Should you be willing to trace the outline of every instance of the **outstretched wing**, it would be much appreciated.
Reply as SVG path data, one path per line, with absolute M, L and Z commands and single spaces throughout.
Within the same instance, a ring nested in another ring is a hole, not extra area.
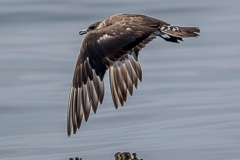
M 118 108 L 118 98 L 120 102 L 122 106 L 123 106 L 127 99 L 127 89 L 132 96 L 133 92 L 133 87 L 134 85 L 136 89 L 138 84 L 138 78 L 141 82 L 142 80 L 142 72 L 140 64 L 137 60 L 136 54 L 133 52 L 130 54 L 126 55 L 121 58 L 121 60 L 115 62 L 109 69 L 109 73 L 110 85 L 113 101 L 116 109 Z
M 71 88 L 69 97 L 68 112 L 68 120 L 67 124 L 68 132 L 68 136 L 70 136 L 72 128 L 73 128 L 74 135 L 76 132 L 80 127 L 83 117 L 84 116 L 86 122 L 88 120 L 91 108 L 91 106 L 94 112 L 95 113 L 96 113 L 98 102 L 102 103 L 104 95 L 104 86 L 103 77 L 104 73 L 102 72 L 95 72 L 99 69 L 93 69 L 93 67 L 97 68 L 102 66 L 100 66 L 96 64 L 92 67 L 91 63 L 92 59 L 86 58 L 87 59 L 82 59 L 82 58 L 81 54 L 80 54 L 77 61 L 74 73 L 74 75 Z
M 156 38 L 156 35 L 152 34 L 154 35 L 151 35 L 136 46 L 135 47 L 135 48 L 130 51 L 129 50 L 129 54 L 124 55 L 109 68 L 109 75 L 110 85 L 112 96 L 113 102 L 115 106 L 116 110 L 118 107 L 118 99 L 120 102 L 121 106 L 123 106 L 127 99 L 127 89 L 132 96 L 133 92 L 133 87 L 134 85 L 136 89 L 138 85 L 138 80 L 142 81 L 142 71 L 141 66 L 138 60 L 138 55 L 140 50 L 146 46 L 149 42 Z
M 88 120 L 91 108 L 96 114 L 98 103 L 102 103 L 104 95 L 104 87 L 103 78 L 106 71 L 110 66 L 114 66 L 109 70 L 117 80 L 112 81 L 111 88 L 115 106 L 116 108 L 116 94 L 113 88 L 118 88 L 118 96 L 121 103 L 126 100 L 126 86 L 132 95 L 132 85 L 137 86 L 137 78 L 141 80 L 141 68 L 139 63 L 137 60 L 138 52 L 156 36 L 151 36 L 157 29 L 157 24 L 153 25 L 143 25 L 148 22 L 143 22 L 142 25 L 135 26 L 118 21 L 120 22 L 104 28 L 88 32 L 82 44 L 81 50 L 76 65 L 69 97 L 68 112 L 68 119 L 67 125 L 68 131 L 68 136 L 70 136 L 72 128 L 74 133 L 79 129 L 84 116 L 86 122 Z M 124 81 L 120 78 L 117 76 L 122 76 Z

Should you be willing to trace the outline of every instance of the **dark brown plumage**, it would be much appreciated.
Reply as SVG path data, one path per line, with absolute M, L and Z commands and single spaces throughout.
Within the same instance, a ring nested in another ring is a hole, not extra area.
M 81 47 L 80 53 L 78 57 L 74 73 L 71 90 L 70 91 L 67 120 L 67 124 L 68 136 L 70 136 L 72 127 L 74 135 L 80 127 L 83 117 L 88 120 L 91 108 L 92 108 L 95 114 L 97 110 L 98 103 L 102 103 L 104 96 L 104 85 L 103 80 L 106 70 L 109 70 L 110 84 L 113 101 L 115 108 L 118 108 L 118 100 L 122 106 L 123 106 L 127 99 L 127 90 L 132 96 L 133 92 L 133 85 L 137 89 L 138 80 L 142 81 L 142 72 L 140 64 L 138 61 L 138 55 L 140 50 L 146 46 L 147 44 L 158 36 L 167 41 L 178 43 L 179 39 L 182 42 L 182 38 L 197 37 L 200 30 L 194 27 L 183 27 L 173 26 L 163 21 L 143 15 L 129 14 L 116 14 L 102 21 L 97 22 L 91 25 L 86 29 L 79 32 L 79 34 L 86 34 Z M 163 35 L 167 35 L 169 37 L 164 37 Z

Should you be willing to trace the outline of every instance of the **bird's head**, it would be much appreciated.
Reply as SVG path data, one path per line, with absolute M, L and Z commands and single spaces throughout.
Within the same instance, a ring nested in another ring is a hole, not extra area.
M 92 24 L 87 28 L 83 30 L 82 30 L 78 33 L 81 35 L 88 33 L 87 32 L 97 29 L 101 28 L 100 27 L 100 25 L 101 21 L 97 22 L 96 22 Z

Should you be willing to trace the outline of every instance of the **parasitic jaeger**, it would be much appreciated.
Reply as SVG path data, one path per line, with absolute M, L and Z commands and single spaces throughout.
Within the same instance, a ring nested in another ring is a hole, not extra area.
M 140 50 L 146 46 L 151 41 L 157 37 L 160 37 L 167 41 L 177 43 L 183 39 L 181 38 L 197 37 L 200 30 L 195 27 L 184 27 L 174 26 L 157 19 L 143 15 L 131 14 L 116 14 L 104 20 L 92 24 L 86 29 L 79 32 L 80 35 L 86 34 L 81 46 L 80 53 L 77 60 L 73 77 L 72 85 L 70 91 L 67 118 L 67 132 L 70 137 L 72 130 L 74 134 L 80 127 L 83 117 L 87 123 L 91 108 L 95 114 L 99 103 L 102 103 L 104 96 L 104 84 L 103 79 L 106 71 L 109 70 L 110 85 L 113 102 L 116 109 L 118 108 L 118 100 L 122 106 L 123 106 L 127 99 L 127 90 L 132 96 L 133 92 L 133 85 L 137 89 L 138 80 L 142 81 L 142 72 L 138 57 Z

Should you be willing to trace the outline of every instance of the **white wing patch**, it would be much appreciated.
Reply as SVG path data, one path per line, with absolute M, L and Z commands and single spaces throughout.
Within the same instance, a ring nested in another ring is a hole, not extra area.
M 126 29 L 127 31 L 131 31 L 131 28 L 127 27 Z
M 104 34 L 103 36 L 99 38 L 98 42 L 99 44 L 101 40 L 105 40 L 110 38 L 113 37 L 107 34 Z
M 109 37 L 112 37 L 107 34 L 104 34 L 101 38 L 100 36 L 100 40 L 105 39 Z

